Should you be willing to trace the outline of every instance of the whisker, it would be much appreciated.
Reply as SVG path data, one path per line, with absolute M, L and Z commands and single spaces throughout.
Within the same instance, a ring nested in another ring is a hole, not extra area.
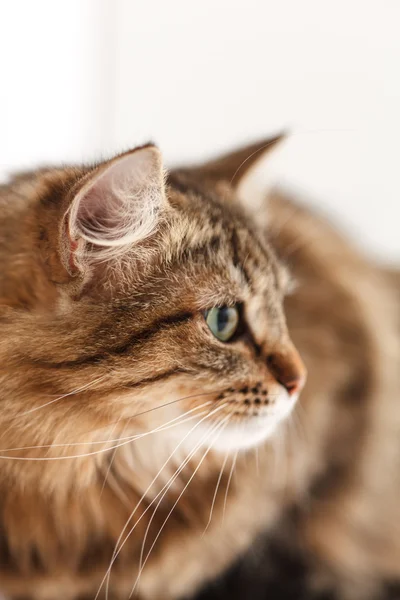
M 213 511 L 216 499 L 222 476 L 225 470 L 225 468 L 230 452 L 230 450 L 228 450 L 225 456 L 219 475 L 214 493 L 211 506 L 209 517 L 208 521 L 204 530 L 201 537 L 205 537 L 204 536 L 211 522 L 212 518 Z
M 56 398 L 49 401 L 42 405 L 35 407 L 17 415 L 19 417 L 27 415 L 37 411 L 45 407 L 53 404 L 58 401 L 63 399 L 77 394 L 91 387 L 97 383 L 105 378 L 109 374 L 105 374 L 89 383 L 82 386 L 70 392 L 64 394 Z
M 82 458 L 96 455 L 104 453 L 120 447 L 147 436 L 157 432 L 162 431 L 168 427 L 164 424 L 154 429 L 141 434 L 129 436 L 122 442 L 108 448 L 103 448 L 99 450 L 91 452 L 80 454 L 56 457 L 13 457 L 0 455 L 0 457 L 6 460 L 39 461 L 65 460 L 67 459 Z M 184 413 L 176 417 L 167 423 L 170 423 L 185 416 L 188 413 Z M 181 423 L 175 423 L 175 425 L 179 425 Z M 105 443 L 108 441 L 106 440 L 101 443 Z M 33 448 L 37 448 L 35 445 Z
M 166 488 L 164 492 L 161 496 L 147 525 L 146 529 L 142 543 L 140 556 L 139 563 L 139 572 L 141 572 L 144 551 L 145 545 L 150 528 L 156 513 L 161 503 L 170 489 L 172 485 L 184 468 L 202 445 L 208 438 L 210 434 L 210 431 L 206 431 L 202 437 L 200 441 L 195 447 L 195 448 L 189 455 L 182 463 L 178 469 L 172 476 L 167 483 Z M 214 429 L 213 427 L 210 429 Z
M 123 503 L 128 509 L 130 511 L 132 507 L 131 503 L 127 495 L 119 486 L 112 472 L 109 472 L 108 480 L 110 483 L 110 487 L 112 487 Z M 180 425 L 189 421 L 207 414 L 207 411 L 202 411 L 202 412 L 187 418 L 180 422 L 169 426 L 162 430 L 169 429 L 177 425 Z
M 239 450 L 237 450 L 233 458 L 231 467 L 228 479 L 225 495 L 224 500 L 223 511 L 222 520 L 222 524 L 223 522 L 224 524 L 227 501 L 229 489 L 231 483 L 233 472 L 235 467 L 238 454 Z
M 107 478 L 111 470 L 113 462 L 115 458 L 118 448 L 114 448 L 113 455 L 108 466 L 104 481 L 101 489 L 100 496 L 101 496 L 104 490 L 106 483 Z M 212 403 L 212 401 L 208 401 L 194 408 L 183 413 L 182 417 L 184 417 L 191 413 L 200 409 Z M 177 425 L 181 425 L 186 422 L 192 419 L 197 418 L 205 413 L 200 413 L 186 419 L 178 421 Z M 180 417 L 175 417 L 177 418 L 173 419 L 165 424 L 167 425 L 177 420 Z M 124 425 L 124 429 L 126 428 L 130 421 Z M 165 430 L 163 428 L 161 431 Z
M 157 479 L 173 456 L 179 448 L 189 436 L 200 424 L 220 410 L 224 408 L 226 404 L 222 404 L 210 412 L 197 423 L 193 427 L 180 441 L 159 470 L 141 497 L 131 513 L 122 530 L 115 545 L 114 551 L 108 568 L 101 582 L 95 597 L 94 600 L 98 599 L 100 592 L 106 580 L 107 580 L 106 591 L 106 596 L 108 595 L 109 581 L 111 570 L 114 563 L 126 542 L 136 526 L 164 490 L 165 486 L 162 489 L 155 497 L 132 527 L 121 544 L 119 548 L 118 547 L 127 528 L 135 513 Z
M 292 445 L 296 443 L 295 451 L 291 451 L 293 470 L 293 480 L 297 490 L 302 491 L 302 473 L 303 469 L 302 466 L 304 459 L 302 450 L 307 443 L 307 432 L 300 418 L 300 412 L 296 410 L 291 414 L 290 424 L 292 427 L 293 434 L 291 436 Z M 299 404 L 298 409 L 302 408 Z
M 283 445 L 283 462 L 284 468 L 281 469 L 281 478 L 283 486 L 283 490 L 285 494 L 288 494 L 289 484 L 291 480 L 289 476 L 290 474 L 289 452 L 290 450 L 288 443 L 288 433 L 290 433 L 289 429 L 291 424 L 291 419 L 287 419 L 281 424 L 281 437 Z
M 231 415 L 227 415 L 224 419 L 217 424 L 211 431 L 209 437 L 214 433 L 218 432 L 218 435 L 212 440 L 196 468 L 181 492 L 167 515 L 156 536 L 153 542 L 143 563 L 140 567 L 138 575 L 130 594 L 128 598 L 131 598 L 135 590 L 140 579 L 141 574 L 159 537 L 168 520 L 178 503 L 190 484 L 199 469 L 204 461 L 210 450 L 215 441 L 220 434 L 222 430 L 226 425 Z
M 88 445 L 90 446 L 103 444 L 109 442 L 117 442 L 125 439 L 129 440 L 133 436 L 127 436 L 109 440 L 105 440 L 85 442 L 75 442 L 59 444 L 51 444 L 39 445 L 20 447 L 1 449 L 0 452 L 5 452 L 38 449 L 74 446 Z M 129 421 L 137 417 L 157 409 L 162 408 L 171 404 L 192 398 L 206 396 L 215 394 L 215 392 L 210 392 L 208 393 L 194 394 L 180 398 L 176 400 L 157 406 L 153 408 L 127 417 L 121 418 L 121 417 L 115 422 L 108 425 L 117 424 L 125 419 Z M 104 425 L 100 428 L 94 429 L 85 433 L 93 433 L 100 429 L 104 429 Z
M 197 393 L 185 396 L 168 402 L 161 405 L 156 406 L 144 411 L 142 411 L 126 418 L 132 419 L 142 415 L 147 414 L 152 411 L 157 410 L 188 399 L 206 396 L 215 395 L 219 392 L 215 392 L 201 393 Z
M 109 572 L 105 574 L 98 591 L 99 594 L 102 585 L 103 585 L 105 577 L 107 577 L 106 590 L 106 600 L 108 598 L 110 578 L 112 565 L 135 528 L 142 518 L 162 494 L 160 501 L 163 499 L 173 483 L 195 454 L 199 449 L 209 433 L 207 430 L 196 445 L 163 487 L 153 499 L 136 522 L 134 524 L 117 550 L 118 544 L 131 518 L 145 496 L 146 492 L 144 493 L 131 514 L 122 531 L 117 541 L 109 568 Z M 165 463 L 151 483 L 148 489 L 152 486 L 155 480 L 165 466 Z M 160 503 L 160 502 L 156 505 L 156 511 Z M 167 461 L 171 458 L 172 453 Z M 177 446 L 174 451 L 176 453 Z M 189 433 L 193 431 L 194 427 Z M 153 514 L 154 517 L 155 510 Z
M 274 489 L 279 489 L 279 484 L 281 472 L 282 454 L 282 427 L 277 427 L 273 437 L 273 448 L 274 454 L 273 458 L 272 479 Z
M 101 497 L 105 488 L 107 479 L 111 471 L 112 466 L 117 452 L 117 448 L 113 449 L 113 453 L 106 472 L 102 486 L 100 493 L 100 497 Z M 120 421 L 120 420 L 114 424 L 114 425 L 110 434 L 110 438 Z M 122 431 L 123 433 L 129 422 L 125 424 L 124 428 Z M 109 439 L 108 443 L 111 443 L 110 439 Z

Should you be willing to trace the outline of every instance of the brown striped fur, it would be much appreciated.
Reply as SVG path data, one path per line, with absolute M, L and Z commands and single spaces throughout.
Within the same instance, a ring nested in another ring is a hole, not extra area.
M 169 174 L 157 230 L 115 262 L 93 261 L 83 273 L 63 259 L 65 211 L 84 185 L 109 165 L 46 169 L 18 176 L 0 190 L 0 590 L 12 597 L 42 600 L 93 598 L 110 563 L 115 544 L 133 509 L 189 426 L 160 431 L 113 449 L 116 440 L 148 432 L 210 400 L 204 411 L 229 403 L 209 420 L 215 423 L 225 415 L 241 423 L 259 410 L 257 401 L 262 391 L 272 405 L 280 387 L 269 357 L 282 355 L 298 361 L 291 338 L 307 366 L 308 380 L 292 423 L 282 423 L 258 451 L 242 451 L 237 456 L 234 477 L 230 480 L 233 451 L 221 472 L 225 454 L 212 448 L 169 517 L 171 509 L 205 453 L 203 448 L 195 453 L 156 511 L 153 521 L 147 507 L 188 453 L 184 444 L 153 484 L 128 526 L 138 522 L 111 569 L 110 598 L 127 598 L 136 579 L 142 542 L 149 526 L 145 557 L 167 516 L 168 521 L 154 547 L 135 591 L 143 600 L 173 600 L 195 592 L 205 582 L 220 574 L 266 530 L 299 548 L 313 565 L 310 586 L 334 586 L 344 600 L 379 598 L 381 583 L 400 578 L 400 447 L 398 303 L 395 294 L 395 278 L 367 262 L 321 218 L 277 192 L 269 196 L 264 212 L 254 215 L 236 198 L 236 186 L 249 169 L 277 140 L 256 144 L 202 167 L 177 170 Z M 240 301 L 244 307 L 247 329 L 235 343 L 223 345 L 210 335 L 202 312 L 210 307 Z M 289 542 L 285 537 L 285 514 L 297 513 Z M 221 478 L 211 522 L 209 516 L 220 472 Z M 289 272 L 295 277 L 295 289 L 289 296 Z

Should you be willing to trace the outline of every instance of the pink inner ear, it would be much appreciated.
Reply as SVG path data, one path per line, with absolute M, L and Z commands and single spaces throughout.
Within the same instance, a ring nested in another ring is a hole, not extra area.
M 118 239 L 122 223 L 124 218 L 123 211 L 126 210 L 126 199 L 129 193 L 129 187 L 123 188 L 116 190 L 115 187 L 122 184 L 122 180 L 117 179 L 119 173 L 114 170 L 111 174 L 105 173 L 87 192 L 81 199 L 76 216 L 81 231 L 89 232 L 96 237 L 98 235 L 104 235 L 108 240 Z
M 77 269 L 77 265 L 75 264 L 74 257 L 78 247 L 78 242 L 70 240 L 70 248 L 69 263 L 71 270 L 73 270 Z
M 62 238 L 65 244 L 64 249 L 65 254 L 67 254 L 66 259 L 68 268 L 71 273 L 76 272 L 79 268 L 75 259 L 79 244 L 79 242 L 73 239 L 70 232 L 68 216 L 64 219 L 63 226 Z
M 153 147 L 145 147 L 118 158 L 113 161 L 101 171 L 95 172 L 91 181 L 87 183 L 74 199 L 69 214 L 68 239 L 71 258 L 68 263 L 71 269 L 86 260 L 108 260 L 119 257 L 131 247 L 153 233 L 157 224 L 159 210 L 164 200 L 164 185 L 162 165 L 159 151 Z

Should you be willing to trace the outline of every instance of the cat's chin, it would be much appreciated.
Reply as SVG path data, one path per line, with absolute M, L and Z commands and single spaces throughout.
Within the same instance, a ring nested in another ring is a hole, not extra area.
M 250 449 L 257 446 L 264 442 L 273 435 L 277 428 L 282 427 L 282 421 L 286 419 L 292 411 L 298 398 L 298 394 L 289 397 L 286 391 L 281 394 L 276 411 L 272 415 L 270 411 L 256 415 L 243 416 L 240 422 L 229 423 L 213 441 L 213 449 L 217 451 L 225 452 Z
M 212 447 L 215 451 L 222 452 L 235 452 L 238 450 L 244 450 L 258 446 L 270 437 L 280 425 L 278 421 L 274 420 L 259 417 L 243 420 L 243 423 L 228 425 L 226 428 L 214 442 Z
M 214 438 L 211 446 L 214 451 L 226 453 L 249 449 L 260 445 L 273 435 L 277 428 L 284 426 L 282 422 L 289 416 L 293 409 L 297 399 L 297 394 L 289 398 L 285 392 L 284 404 L 282 403 L 280 409 L 273 414 L 269 413 L 249 416 L 245 416 L 238 422 L 232 423 L 228 423 Z M 208 438 L 205 446 L 210 443 Z
M 272 436 L 278 427 L 282 426 L 281 422 L 284 416 L 279 418 L 253 417 L 245 419 L 239 424 L 228 425 L 215 440 L 212 447 L 215 451 L 222 452 L 234 452 L 238 450 L 244 450 L 258 446 Z

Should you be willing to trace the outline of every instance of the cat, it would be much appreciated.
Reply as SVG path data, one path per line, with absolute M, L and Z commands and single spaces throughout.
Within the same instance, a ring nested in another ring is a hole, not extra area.
M 159 150 L 153 145 L 142 146 L 96 165 L 46 168 L 16 175 L 0 191 L 0 590 L 8 599 L 85 600 L 90 598 L 172 600 L 191 597 L 222 574 L 249 551 L 266 558 L 265 543 L 271 551 L 270 569 L 278 554 L 298 556 L 310 590 L 333 590 L 343 599 L 376 599 L 385 585 L 400 579 L 399 493 L 400 485 L 400 412 L 397 407 L 399 350 L 396 278 L 364 259 L 321 218 L 278 192 L 270 194 L 261 208 L 253 210 L 240 191 L 254 166 L 282 140 L 277 135 L 201 165 L 165 172 Z M 245 583 L 240 598 L 253 597 Z

